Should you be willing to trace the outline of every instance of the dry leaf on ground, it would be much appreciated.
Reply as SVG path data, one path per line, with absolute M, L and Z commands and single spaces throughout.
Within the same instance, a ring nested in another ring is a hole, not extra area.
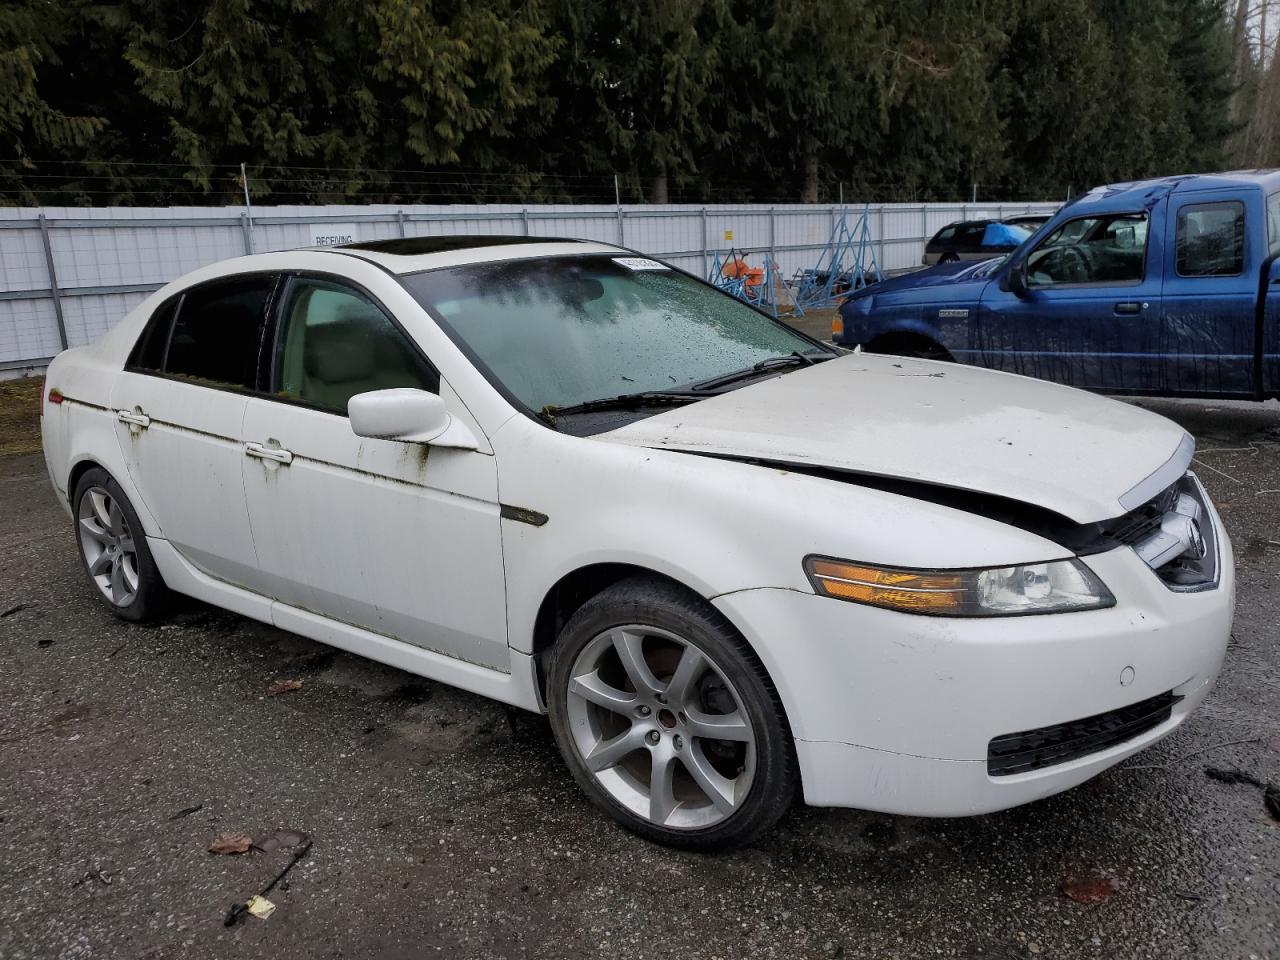
M 237 832 L 226 832 L 217 837 L 208 845 L 208 852 L 221 855 L 242 854 L 248 852 L 252 844 L 252 839 L 248 834 Z

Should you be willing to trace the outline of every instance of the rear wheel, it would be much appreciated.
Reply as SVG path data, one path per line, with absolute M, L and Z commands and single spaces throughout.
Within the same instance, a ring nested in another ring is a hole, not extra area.
M 747 843 L 777 822 L 793 800 L 797 778 L 793 749 L 778 698 L 759 662 L 729 623 L 704 601 L 674 585 L 659 580 L 633 579 L 612 586 L 584 605 L 568 622 L 552 654 L 548 696 L 552 726 L 565 761 L 588 796 L 622 825 L 651 840 L 688 849 L 717 849 Z
M 82 563 L 99 597 L 121 618 L 133 621 L 149 620 L 162 612 L 170 596 L 147 545 L 140 520 L 118 483 L 103 469 L 93 468 L 85 473 L 78 483 L 72 500 L 77 542 Z

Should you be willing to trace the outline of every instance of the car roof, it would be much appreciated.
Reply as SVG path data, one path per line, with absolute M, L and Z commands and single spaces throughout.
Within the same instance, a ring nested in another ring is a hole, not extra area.
M 1117 183 L 1097 187 L 1071 200 L 1067 206 L 1082 204 L 1095 205 L 1104 210 L 1140 209 L 1148 207 L 1170 194 L 1222 188 L 1246 189 L 1250 188 L 1269 193 L 1280 190 L 1280 169 L 1252 169 L 1208 174 L 1184 175 Z
M 518 235 L 473 235 L 454 234 L 367 241 L 313 249 L 337 254 L 358 257 L 399 275 L 458 265 L 538 257 L 629 252 L 612 245 L 586 240 Z

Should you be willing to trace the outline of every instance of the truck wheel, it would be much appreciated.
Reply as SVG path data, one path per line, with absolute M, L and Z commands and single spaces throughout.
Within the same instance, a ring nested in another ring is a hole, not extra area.
M 774 825 L 793 802 L 798 776 L 793 747 L 780 702 L 763 668 L 734 628 L 711 605 L 671 583 L 636 577 L 607 588 L 574 613 L 552 651 L 548 689 L 550 719 L 560 750 L 577 782 L 594 803 L 628 829 L 652 841 L 684 849 L 711 850 L 744 845 Z
M 868 352 L 904 357 L 953 362 L 955 360 L 946 349 L 935 341 L 923 335 L 889 335 L 874 341 L 867 346 Z

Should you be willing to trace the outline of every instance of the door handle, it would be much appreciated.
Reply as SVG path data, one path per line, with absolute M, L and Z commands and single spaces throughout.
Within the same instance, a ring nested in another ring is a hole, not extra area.
M 150 417 L 138 411 L 136 412 L 123 409 L 116 411 L 117 419 L 122 422 L 141 429 L 146 429 L 151 422 Z
M 293 455 L 290 451 L 276 447 L 269 447 L 263 444 L 255 442 L 250 442 L 245 444 L 245 455 L 252 457 L 273 461 L 283 464 L 291 463 Z
M 1147 305 L 1145 303 L 1131 302 L 1119 302 L 1115 304 L 1115 313 L 1127 315 L 1139 314 Z

